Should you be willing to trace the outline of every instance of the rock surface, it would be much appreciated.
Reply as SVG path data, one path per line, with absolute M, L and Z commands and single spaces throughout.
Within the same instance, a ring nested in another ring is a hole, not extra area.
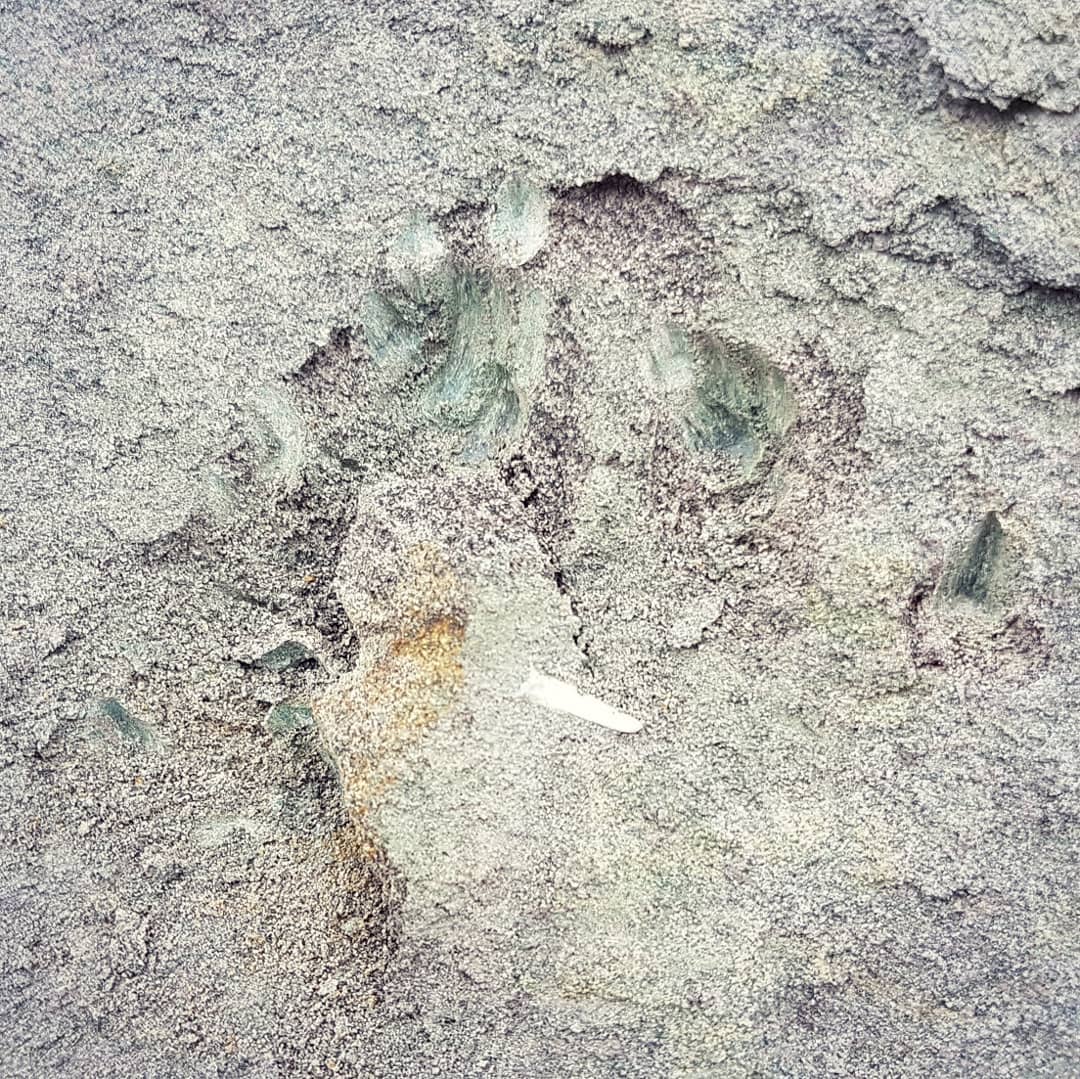
M 580 2 L 146 5 L 105 0 L 76 9 L 4 9 L 2 358 L 0 906 L 0 1070 L 6 1075 L 721 1076 L 1070 1075 L 1080 1068 L 1078 910 L 1080 759 L 1080 31 L 1071 5 L 894 0 L 746 0 L 710 7 Z M 642 722 L 626 734 L 537 702 L 534 671 Z

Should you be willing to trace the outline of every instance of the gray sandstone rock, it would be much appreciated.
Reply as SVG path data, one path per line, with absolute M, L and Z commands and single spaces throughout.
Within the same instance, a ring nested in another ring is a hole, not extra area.
M 76 9 L 10 5 L 0 14 L 3 271 L 0 457 L 0 1005 L 0 1074 L 14 1076 L 1012 1076 L 1076 1074 L 1080 1057 L 1076 891 L 1080 672 L 1080 224 L 1077 27 L 1072 5 L 923 0 L 747 0 L 718 5 L 574 3 L 142 4 L 103 0 Z M 551 704 L 570 687 L 588 699 L 577 711 L 642 723 L 628 734 Z

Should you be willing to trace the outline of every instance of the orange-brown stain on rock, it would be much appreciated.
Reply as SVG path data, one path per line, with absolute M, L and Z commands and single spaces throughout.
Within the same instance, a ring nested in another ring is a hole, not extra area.
M 316 712 L 339 765 L 347 805 L 354 816 L 362 816 L 397 778 L 397 761 L 431 729 L 459 696 L 465 676 L 460 658 L 466 634 L 462 584 L 437 548 L 419 544 L 409 552 L 409 569 L 395 591 L 394 605 L 398 621 L 379 658 L 365 668 L 348 673 L 327 693 Z

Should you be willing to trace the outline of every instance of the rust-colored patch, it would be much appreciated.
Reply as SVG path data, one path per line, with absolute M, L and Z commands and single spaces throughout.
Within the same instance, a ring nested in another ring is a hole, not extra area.
M 385 855 L 377 836 L 361 822 L 350 822 L 332 832 L 329 841 L 335 860 L 347 863 L 362 863 L 383 860 Z
M 337 759 L 348 806 L 355 817 L 362 816 L 396 779 L 397 761 L 434 726 L 459 695 L 465 677 L 460 659 L 465 636 L 462 586 L 439 549 L 420 544 L 409 552 L 409 571 L 396 590 L 394 605 L 399 621 L 379 658 L 365 669 L 346 674 L 324 698 L 315 713 Z
M 416 635 L 394 639 L 389 649 L 388 658 L 401 658 L 412 659 L 441 681 L 452 681 L 461 677 L 460 654 L 464 639 L 464 626 L 453 618 L 444 616 L 436 619 L 421 628 Z

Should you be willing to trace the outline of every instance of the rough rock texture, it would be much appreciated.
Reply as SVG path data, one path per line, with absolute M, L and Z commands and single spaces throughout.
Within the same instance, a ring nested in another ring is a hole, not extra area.
M 1080 106 L 1080 41 L 1076 38 L 1080 28 L 1074 6 L 1066 0 L 1057 3 L 1027 0 L 991 1 L 983 3 L 937 4 L 917 1 L 896 6 L 908 18 L 929 46 L 929 52 L 949 80 L 952 93 L 991 104 L 1002 110 L 1018 105 L 1031 105 L 1068 114 Z
M 922 0 L 749 0 L 713 5 L 586 3 L 139 4 L 108 0 L 66 8 L 7 5 L 0 16 L 3 270 L 0 456 L 0 732 L 0 1071 L 5 1075 L 993 1076 L 1074 1074 L 1080 1069 L 1078 903 L 1080 792 L 1080 29 L 1073 5 Z M 639 734 L 619 734 L 521 697 L 533 668 L 644 721 Z

